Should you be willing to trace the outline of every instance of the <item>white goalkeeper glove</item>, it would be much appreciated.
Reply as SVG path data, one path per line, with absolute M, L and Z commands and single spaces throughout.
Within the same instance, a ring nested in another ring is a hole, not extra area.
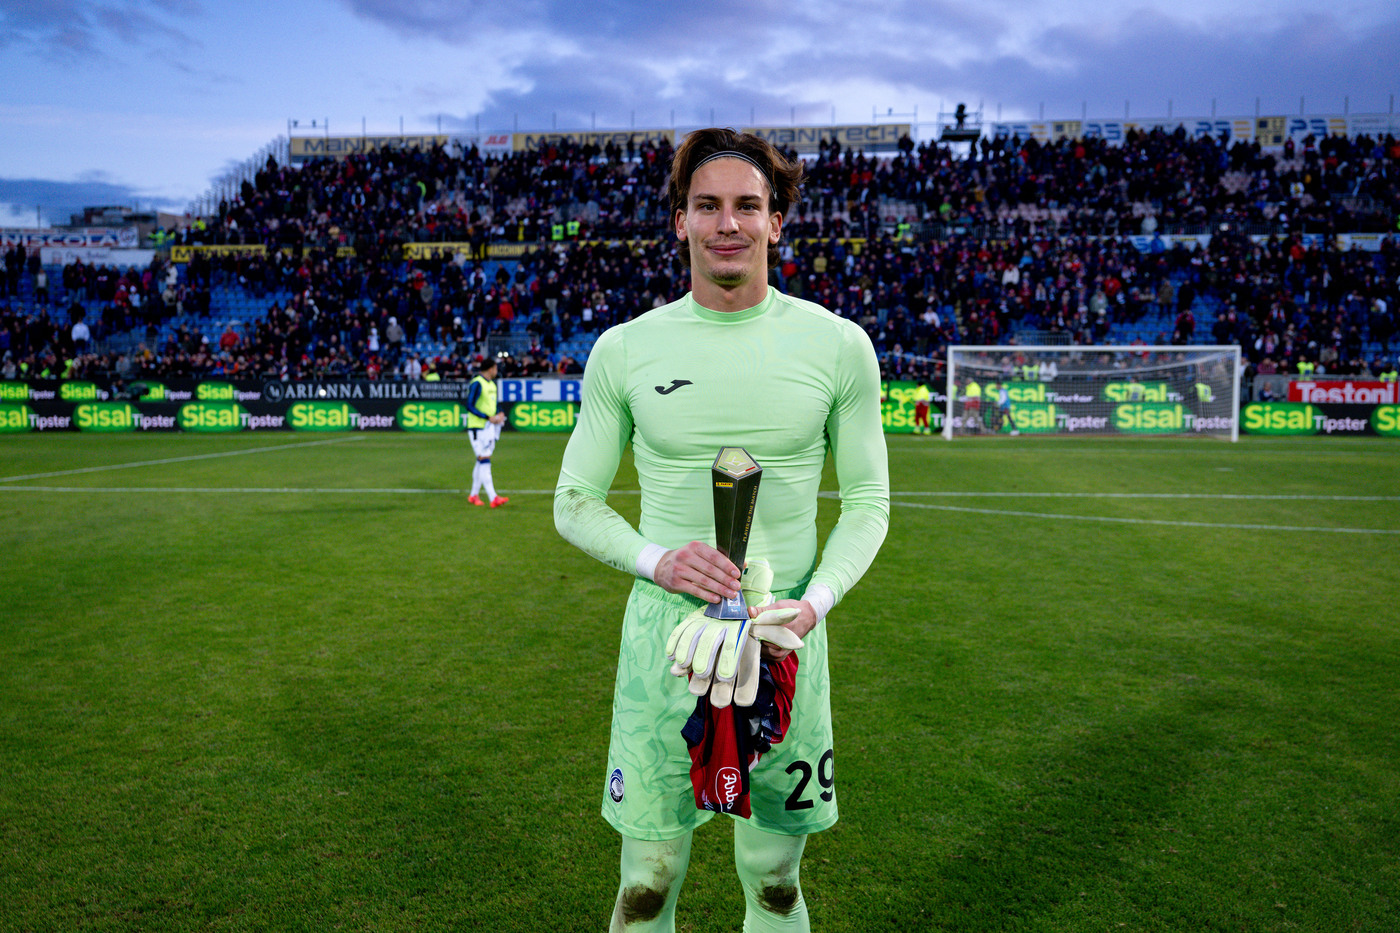
M 732 693 L 732 700 L 735 705 L 747 708 L 755 702 L 760 679 L 762 642 L 767 642 L 789 650 L 795 650 L 803 646 L 802 639 L 785 626 L 800 613 L 796 607 L 763 610 L 751 621 L 745 643 L 741 648 L 738 670 Z M 756 558 L 747 562 L 741 578 L 741 585 L 747 605 L 760 609 L 775 601 L 771 591 L 773 575 L 767 560 Z M 728 704 L 727 684 L 717 684 L 711 691 L 711 702 L 716 703 L 716 691 L 720 691 L 721 707 Z
M 693 611 L 675 627 L 667 641 L 667 656 L 673 660 L 671 673 L 681 676 L 690 673 L 689 691 L 696 696 L 709 695 L 712 706 L 723 708 L 734 702 L 741 706 L 751 706 L 755 700 L 759 683 L 761 642 L 766 641 L 792 651 L 802 646 L 802 640 L 784 625 L 800 612 L 792 607 L 764 611 L 751 620 L 715 620 L 705 616 L 703 608 Z M 748 562 L 740 582 L 747 604 L 758 609 L 774 601 L 771 592 L 772 573 L 766 561 L 756 559 Z

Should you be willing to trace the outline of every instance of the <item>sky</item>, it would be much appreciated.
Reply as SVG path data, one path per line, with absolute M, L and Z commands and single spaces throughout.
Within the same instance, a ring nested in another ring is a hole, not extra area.
M 1391 0 L 1274 0 L 1144 0 L 1110 4 L 1065 0 L 802 0 L 715 0 L 711 3 L 613 0 L 0 0 L 0 227 L 63 224 L 83 206 L 120 205 L 182 213 L 221 176 L 290 130 L 302 136 L 313 119 L 333 135 L 534 131 L 673 127 L 867 123 L 889 114 L 917 124 L 916 138 L 931 138 L 937 115 L 963 100 L 990 120 L 1211 116 L 1388 113 L 1400 94 L 1400 5 Z

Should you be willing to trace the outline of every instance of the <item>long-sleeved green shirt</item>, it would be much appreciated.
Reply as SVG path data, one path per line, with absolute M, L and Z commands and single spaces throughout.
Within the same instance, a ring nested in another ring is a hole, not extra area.
M 554 500 L 555 524 L 564 538 L 598 559 L 628 573 L 637 573 L 637 560 L 649 543 L 672 549 L 694 540 L 715 543 L 710 468 L 721 446 L 743 446 L 763 469 L 747 556 L 767 558 L 774 570 L 774 591 L 792 588 L 805 580 L 828 587 L 837 602 L 868 568 L 885 536 L 889 511 L 888 462 L 881 421 L 878 363 L 867 335 L 856 325 L 812 303 L 782 295 L 771 289 L 762 304 L 740 312 L 716 312 L 700 306 L 690 295 L 603 333 L 587 360 L 579 416 L 564 457 Z M 641 519 L 636 530 L 605 502 L 622 454 L 630 441 L 641 488 Z M 828 448 L 833 454 L 841 498 L 841 516 L 817 559 L 817 496 Z

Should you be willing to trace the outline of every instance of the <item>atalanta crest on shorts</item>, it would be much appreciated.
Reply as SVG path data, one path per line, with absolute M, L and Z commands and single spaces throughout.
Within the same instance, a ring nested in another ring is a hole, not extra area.
M 619 803 L 623 800 L 624 794 L 624 780 L 623 773 L 621 768 L 616 768 L 611 775 L 608 784 L 608 790 L 611 798 L 615 803 Z

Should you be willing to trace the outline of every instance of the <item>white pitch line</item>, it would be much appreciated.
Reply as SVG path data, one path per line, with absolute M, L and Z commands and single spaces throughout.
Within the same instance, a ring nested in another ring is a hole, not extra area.
M 349 437 L 238 450 L 146 461 L 142 461 L 15 476 L 0 477 L 0 483 L 49 478 L 90 473 L 227 457 L 255 453 L 294 449 L 362 440 L 364 435 L 355 435 Z
M 56 486 L 0 486 L 0 493 L 10 492 L 89 493 L 144 494 L 161 493 L 212 494 L 316 494 L 345 495 L 381 494 L 398 495 L 466 495 L 470 490 L 445 488 L 379 487 L 352 488 L 342 487 L 176 487 L 150 486 L 126 487 L 101 486 L 87 487 Z M 504 489 L 511 496 L 542 495 L 553 496 L 554 490 L 526 490 Z M 638 494 L 636 490 L 614 490 L 613 494 Z
M 1388 535 L 1400 535 L 1400 529 L 1381 529 L 1204 522 L 1100 516 L 1084 516 L 1011 510 L 985 509 L 900 501 L 896 497 L 891 504 L 909 508 L 999 516 L 1111 523 L 1236 530 Z M 306 494 L 363 495 L 380 494 L 403 495 L 463 495 L 467 490 L 381 487 L 355 488 L 268 487 L 69 487 L 44 486 L 0 486 L 0 492 L 98 493 L 136 494 L 163 493 L 210 494 Z M 896 493 L 892 495 L 1007 496 L 1023 495 L 1134 498 L 1191 498 L 1190 494 L 1086 494 L 956 493 Z M 1320 500 L 1353 498 L 1359 501 L 1393 501 L 1396 497 L 1241 496 L 1232 498 L 1276 499 L 1315 499 Z M 513 496 L 536 495 L 554 495 L 552 490 L 504 490 Z M 640 490 L 611 490 L 609 495 L 636 495 Z M 837 493 L 823 490 L 819 495 L 833 499 Z
M 1346 501 L 1369 502 L 1400 502 L 1400 496 L 1367 496 L 1284 494 L 1131 493 L 1115 492 L 1019 492 L 997 491 L 972 492 L 966 491 L 907 491 L 903 492 L 891 492 L 892 496 L 946 497 L 975 498 L 1072 498 L 1095 499 L 1166 499 L 1291 501 Z
M 1150 500 L 1328 501 L 1351 502 L 1400 502 L 1400 496 L 1380 496 L 1232 494 L 1088 492 L 930 491 L 891 491 L 895 504 L 916 505 L 898 501 L 899 497 L 976 498 L 1032 498 Z M 127 487 L 0 486 L 0 490 L 73 493 L 130 493 L 162 492 L 231 494 L 244 493 L 269 494 L 355 494 L 452 495 L 465 493 L 465 489 L 398 487 L 170 487 L 151 486 Z M 555 489 L 508 490 L 511 495 L 554 495 Z M 612 489 L 609 496 L 640 495 L 638 489 Z M 817 494 L 822 498 L 837 499 L 840 494 L 833 490 L 823 490 Z M 266 450 L 282 448 L 260 448 Z
M 0 492 L 103 493 L 135 494 L 168 493 L 207 494 L 320 494 L 348 495 L 379 494 L 430 495 L 434 494 L 465 495 L 469 490 L 463 489 L 392 488 L 321 488 L 299 487 L 172 487 L 152 486 L 130 487 L 73 487 L 51 486 L 0 486 Z M 511 495 L 523 494 L 512 490 Z
M 1011 510 L 999 510 L 937 505 L 896 501 L 892 504 L 910 508 L 989 515 L 1096 522 L 1239 530 L 1280 531 L 1292 531 L 1324 533 L 1400 535 L 1400 529 L 1378 529 L 1227 523 L 1220 523 L 1099 516 L 1084 516 Z
M 1051 446 L 1019 447 L 1007 437 L 1004 442 L 1000 439 L 992 439 L 985 442 L 996 446 L 988 447 L 970 443 L 941 445 L 917 443 L 891 443 L 887 450 L 892 454 L 912 453 L 916 454 L 987 453 L 1021 455 L 1049 454 L 1055 456 L 1066 454 L 1157 456 L 1167 454 L 1174 456 L 1192 454 L 1231 456 L 1238 448 L 1206 443 L 1199 447 L 1185 446 L 1169 449 L 1165 448 L 1087 447 Z M 1249 447 L 1248 454 L 1305 455 L 1310 457 L 1371 455 L 1393 457 L 1395 452 L 1393 447 L 1377 443 L 1355 442 L 1334 438 L 1319 446 L 1265 447 Z

